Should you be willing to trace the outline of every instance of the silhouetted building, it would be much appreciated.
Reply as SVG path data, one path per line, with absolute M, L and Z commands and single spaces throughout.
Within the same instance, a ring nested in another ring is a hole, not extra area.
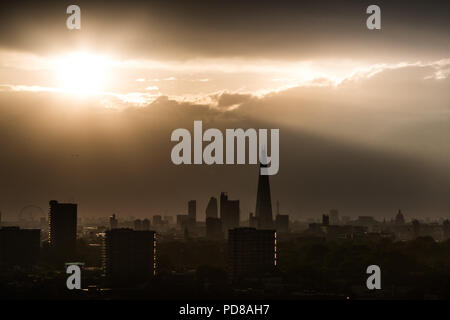
M 258 222 L 258 227 L 261 229 L 269 229 L 273 228 L 272 206 L 269 179 L 269 175 L 263 175 L 259 174 L 258 180 L 258 184 L 256 206 L 255 215 Z M 260 167 L 267 167 L 267 165 L 260 164 Z
M 4 227 L 0 229 L 0 266 L 31 266 L 37 263 L 40 252 L 40 229 L 21 229 L 18 227 Z
M 325 226 L 329 226 L 329 216 L 324 214 L 323 216 L 322 214 L 322 225 Z
M 218 207 L 217 200 L 215 197 L 211 197 L 208 203 L 206 210 L 206 218 L 218 218 Z
M 161 215 L 155 215 L 152 217 L 153 221 L 152 221 L 154 226 L 161 225 L 163 224 Z
M 76 248 L 77 226 L 77 204 L 65 203 L 59 203 L 54 200 L 50 201 L 49 222 L 49 245 L 58 258 L 65 259 L 71 258 L 75 253 Z
M 207 217 L 206 220 L 206 237 L 209 239 L 217 240 L 219 239 L 223 239 L 223 235 L 222 226 L 221 220 L 219 218 Z
M 253 213 L 250 213 L 249 216 L 249 227 L 253 228 L 257 228 L 258 226 L 258 221 L 256 217 L 255 217 Z
M 227 234 L 227 231 L 230 229 L 239 227 L 240 217 L 240 211 L 239 200 L 228 200 L 228 195 L 224 192 L 222 192 L 220 198 L 220 212 L 223 231 Z
M 179 226 L 182 228 L 183 228 L 187 225 L 188 221 L 188 215 L 181 215 L 181 214 L 176 216 L 177 224 Z
M 370 226 L 374 225 L 378 223 L 374 218 L 375 217 L 369 216 L 358 216 L 358 219 L 355 221 L 354 222 L 355 224 L 365 226 Z
M 259 277 L 264 275 L 273 271 L 277 263 L 277 252 L 276 248 L 277 242 L 277 235 L 275 230 L 260 230 L 253 228 L 238 228 L 229 230 L 228 244 L 229 274 L 231 280 L 236 281 L 241 278 L 252 277 Z
M 421 227 L 419 221 L 415 219 L 412 222 L 412 228 L 413 238 L 416 238 L 420 236 Z
M 277 214 L 275 222 L 277 232 L 282 233 L 288 233 L 289 231 L 289 215 L 283 215 Z
M 140 219 L 136 219 L 134 222 L 134 230 L 138 231 L 142 231 L 142 221 Z
M 109 221 L 110 225 L 110 229 L 114 229 L 118 227 L 118 219 L 117 221 L 116 216 L 114 213 L 111 217 L 110 215 Z
M 190 200 L 188 203 L 188 220 L 190 225 L 194 225 L 196 222 L 196 200 Z
M 402 214 L 401 210 L 399 210 L 395 218 L 395 224 L 398 225 L 404 225 L 405 223 L 404 215 Z
M 312 223 L 308 225 L 308 229 L 303 232 L 301 237 L 304 238 L 320 239 L 327 240 L 347 240 L 351 239 L 356 240 L 368 240 L 367 236 L 367 227 L 362 226 L 342 225 L 331 225 L 327 224 L 327 218 L 325 218 L 322 224 Z M 329 217 L 326 215 L 323 216 L 325 217 Z
M 150 229 L 150 220 L 146 218 L 146 219 L 143 220 L 142 225 L 142 230 L 145 231 L 149 231 Z
M 329 213 L 329 221 L 330 225 L 338 225 L 340 221 L 339 218 L 339 211 L 335 209 L 331 209 Z
M 114 286 L 122 286 L 126 287 L 145 282 L 156 274 L 156 233 L 153 231 L 137 231 L 125 228 L 121 228 L 106 231 L 103 248 L 103 266 L 104 274 L 109 283 Z

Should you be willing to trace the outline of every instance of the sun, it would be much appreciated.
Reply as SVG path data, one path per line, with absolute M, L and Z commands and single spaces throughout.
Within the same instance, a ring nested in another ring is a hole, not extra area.
M 74 52 L 58 58 L 56 58 L 56 67 L 57 77 L 59 84 L 59 88 L 65 92 L 71 93 L 84 96 L 84 95 L 95 94 L 105 90 L 107 82 L 110 65 L 109 57 L 92 54 L 88 52 Z

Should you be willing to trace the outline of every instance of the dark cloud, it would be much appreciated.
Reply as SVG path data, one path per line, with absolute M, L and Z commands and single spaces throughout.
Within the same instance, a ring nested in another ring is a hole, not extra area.
M 3 2 L 0 11 L 0 46 L 43 53 L 86 46 L 92 49 L 121 53 L 128 57 L 147 57 L 178 60 L 203 57 L 257 57 L 279 59 L 313 59 L 333 57 L 384 60 L 395 59 L 440 58 L 450 50 L 449 34 L 449 1 L 377 1 L 382 10 L 382 31 L 368 31 L 365 26 L 365 9 L 372 3 L 367 1 L 233 1 L 91 1 L 77 1 L 82 9 L 82 31 L 68 31 L 65 27 L 65 9 L 70 3 L 62 1 L 15 1 Z

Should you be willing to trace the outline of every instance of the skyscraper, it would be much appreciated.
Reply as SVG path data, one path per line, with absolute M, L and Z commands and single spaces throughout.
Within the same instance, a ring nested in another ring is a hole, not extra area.
M 239 227 L 240 217 L 240 207 L 239 200 L 228 200 L 228 195 L 224 192 L 222 192 L 220 198 L 220 218 L 222 222 L 222 228 L 226 235 L 228 235 L 228 230 L 230 229 Z
M 273 228 L 272 208 L 270 188 L 269 180 L 269 176 L 260 174 L 258 180 L 258 185 L 256 205 L 255 216 L 258 222 L 258 228 L 263 229 L 269 229 Z M 268 167 L 265 165 L 261 164 L 260 167 Z
M 75 253 L 76 247 L 77 225 L 77 204 L 67 203 L 59 203 L 55 200 L 52 200 L 48 203 L 50 204 L 49 219 L 49 245 L 52 249 L 58 258 L 65 259 L 72 258 Z
M 153 226 L 161 225 L 162 223 L 162 216 L 160 215 L 154 215 L 152 218 L 153 222 L 152 220 Z
M 118 221 L 115 214 L 112 214 L 114 215 L 110 216 L 109 220 L 110 224 L 110 229 L 114 229 L 118 227 Z
M 184 229 L 188 223 L 188 215 L 180 214 L 178 215 L 176 215 L 176 222 L 178 226 L 182 229 Z
M 188 217 L 189 223 L 190 225 L 194 225 L 196 222 L 196 200 L 190 200 L 188 203 Z
M 206 210 L 206 218 L 218 218 L 218 209 L 217 200 L 215 197 L 211 197 L 208 203 Z
M 108 230 L 105 235 L 103 249 L 103 266 L 104 274 L 111 285 L 126 286 L 144 282 L 156 273 L 156 233 L 153 231 L 135 231 L 131 229 L 123 228 Z
M 277 235 L 275 230 L 258 230 L 254 228 L 237 228 L 229 230 L 228 245 L 228 259 L 229 275 L 231 280 L 235 281 L 241 278 L 249 277 L 262 276 L 272 271 L 277 263 Z

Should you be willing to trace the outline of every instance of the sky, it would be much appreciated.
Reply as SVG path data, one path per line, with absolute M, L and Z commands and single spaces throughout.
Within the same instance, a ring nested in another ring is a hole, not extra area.
M 318 217 L 333 208 L 348 216 L 368 215 L 390 218 L 401 208 L 406 217 L 448 217 L 450 213 L 449 135 L 450 131 L 450 37 L 449 3 L 444 1 L 378 1 L 381 11 L 381 30 L 367 30 L 366 25 L 368 1 L 78 1 L 81 11 L 81 30 L 67 30 L 66 25 L 68 1 L 17 1 L 0 4 L 0 118 L 0 212 L 14 220 L 21 208 L 31 204 L 47 209 L 49 199 L 78 202 L 80 216 L 103 216 L 110 215 L 144 217 L 153 215 L 187 213 L 187 200 L 196 199 L 199 219 L 204 219 L 204 210 L 210 197 L 227 190 L 230 198 L 241 200 L 241 220 L 255 210 L 258 167 L 250 165 L 175 166 L 171 161 L 171 132 L 179 127 L 193 130 L 193 120 L 203 120 L 203 128 L 280 128 L 280 171 L 270 178 L 273 202 L 279 201 L 281 213 L 288 213 L 294 218 Z

